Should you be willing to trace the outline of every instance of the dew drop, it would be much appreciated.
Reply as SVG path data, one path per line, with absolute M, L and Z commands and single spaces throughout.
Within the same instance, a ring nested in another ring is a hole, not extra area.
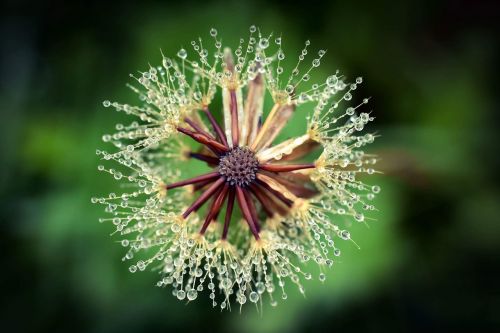
M 186 59 L 187 57 L 187 52 L 186 50 L 182 48 L 182 49 L 179 50 L 177 54 L 178 57 L 182 59 Z
M 350 233 L 346 230 L 342 230 L 340 233 L 340 237 L 345 240 L 349 240 L 350 238 Z
M 186 295 L 185 291 L 181 290 L 180 289 L 177 293 L 177 297 L 179 300 L 183 300 L 184 299 Z
M 192 301 L 196 299 L 197 297 L 197 291 L 193 289 L 192 289 L 187 292 L 187 296 L 188 300 Z
M 356 213 L 354 216 L 357 221 L 359 222 L 363 222 L 365 218 L 364 214 L 360 213 Z
M 338 80 L 337 76 L 333 75 L 329 77 L 328 77 L 326 81 L 326 82 L 329 87 L 333 87 L 337 84 Z
M 269 40 L 266 38 L 261 38 L 259 42 L 259 47 L 262 49 L 266 49 L 269 45 Z
M 256 303 L 258 301 L 259 297 L 259 296 L 257 292 L 251 292 L 249 296 L 250 301 L 254 303 Z

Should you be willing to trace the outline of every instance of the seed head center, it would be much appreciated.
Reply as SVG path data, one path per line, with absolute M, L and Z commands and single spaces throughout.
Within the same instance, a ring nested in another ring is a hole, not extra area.
M 235 147 L 222 157 L 220 158 L 219 167 L 219 172 L 230 185 L 247 186 L 255 180 L 259 163 L 252 150 L 246 147 Z

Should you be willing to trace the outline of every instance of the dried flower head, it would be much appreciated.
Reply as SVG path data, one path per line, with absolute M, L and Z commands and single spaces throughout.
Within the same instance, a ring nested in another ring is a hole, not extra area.
M 132 260 L 130 272 L 143 271 L 150 265 L 162 275 L 157 286 L 171 286 L 178 300 L 195 300 L 201 292 L 207 292 L 214 306 L 230 309 L 231 301 L 258 303 L 267 294 L 272 305 L 277 304 L 276 293 L 283 299 L 287 298 L 285 285 L 292 282 L 304 293 L 302 282 L 313 277 L 303 269 L 310 260 L 322 267 L 331 267 L 340 251 L 336 246 L 337 240 L 351 240 L 345 226 L 351 219 L 366 223 L 365 211 L 375 210 L 370 202 L 380 190 L 378 186 L 368 186 L 358 178 L 361 173 L 373 174 L 376 159 L 362 151 L 363 146 L 374 141 L 374 134 L 358 134 L 373 117 L 358 110 L 369 101 L 365 98 L 358 106 L 343 109 L 342 105 L 352 99 L 352 93 L 363 80 L 358 77 L 350 84 L 338 72 L 326 78 L 325 82 L 308 85 L 311 71 L 318 67 L 326 51 L 321 50 L 307 63 L 308 40 L 288 78 L 283 76 L 283 62 L 285 58 L 280 37 L 265 36 L 252 25 L 248 40 L 241 39 L 234 53 L 228 48 L 223 49 L 215 28 L 209 32 L 216 46 L 212 57 L 201 40 L 191 42 L 195 57 L 189 59 L 187 50 L 179 50 L 176 60 L 164 56 L 162 66 L 154 67 L 133 77 L 137 83 L 130 86 L 143 102 L 137 106 L 106 101 L 103 105 L 140 118 L 128 125 L 118 124 L 115 133 L 104 135 L 103 140 L 115 146 L 114 152 L 96 151 L 103 160 L 115 162 L 115 168 L 97 167 L 122 182 L 124 192 L 91 199 L 95 203 L 102 204 L 111 216 L 100 221 L 112 221 L 122 238 L 121 243 L 128 250 L 123 260 Z M 294 113 L 308 121 L 304 135 L 275 143 L 278 136 Z M 210 171 L 190 178 L 184 177 L 192 160 L 207 166 Z M 307 117 L 296 109 L 304 103 L 314 103 Z M 221 122 L 212 108 L 218 98 L 222 101 Z M 264 110 L 264 98 L 267 93 L 272 99 L 273 105 L 268 112 Z M 319 279 L 324 280 L 326 275 L 321 272 Z

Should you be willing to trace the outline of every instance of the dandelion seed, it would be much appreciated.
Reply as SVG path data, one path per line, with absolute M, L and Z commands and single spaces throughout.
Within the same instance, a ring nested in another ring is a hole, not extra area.
M 122 260 L 130 262 L 129 271 L 133 273 L 152 267 L 161 273 L 157 286 L 172 288 L 174 296 L 180 300 L 194 301 L 206 292 L 214 305 L 228 310 L 235 301 L 240 305 L 268 300 L 272 306 L 287 298 L 286 285 L 293 284 L 304 294 L 303 281 L 313 279 L 306 270 L 309 262 L 313 262 L 323 268 L 330 268 L 340 253 L 336 241 L 352 241 L 350 232 L 345 229 L 350 220 L 366 223 L 368 211 L 375 210 L 370 203 L 380 191 L 380 186 L 362 183 L 359 174 L 373 174 L 376 159 L 361 149 L 374 141 L 374 134 L 358 134 L 374 118 L 360 109 L 369 99 L 356 106 L 347 105 L 363 78 L 357 78 L 351 83 L 337 72 L 327 77 L 326 81 L 306 87 L 313 70 L 319 66 L 326 51 L 318 50 L 318 57 L 305 61 L 310 43 L 306 42 L 288 78 L 280 78 L 284 72 L 281 62 L 285 58 L 281 38 L 263 34 L 252 25 L 248 39 L 241 39 L 234 53 L 228 48 L 223 48 L 216 29 L 209 30 L 216 47 L 212 58 L 201 40 L 191 42 L 192 50 L 180 49 L 174 58 L 163 57 L 162 65 L 131 76 L 137 82 L 130 86 L 142 102 L 138 107 L 105 100 L 102 105 L 138 118 L 129 124 L 118 124 L 114 133 L 104 135 L 102 140 L 114 145 L 114 152 L 96 150 L 103 161 L 98 167 L 99 171 L 108 173 L 122 184 L 122 192 L 90 199 L 93 203 L 103 205 L 110 218 L 101 218 L 100 222 L 111 221 L 122 238 L 121 245 L 128 249 Z M 314 103 L 313 113 L 307 118 L 307 131 L 301 136 L 276 143 L 276 138 L 303 103 Z M 181 177 L 190 160 L 205 164 L 211 171 L 189 178 Z M 222 121 L 218 122 L 211 102 L 218 95 L 223 100 Z M 264 118 L 264 97 L 267 92 L 275 103 Z M 322 151 L 314 162 L 307 159 L 314 150 Z M 197 142 L 199 149 L 192 150 L 189 140 Z M 318 279 L 325 282 L 326 276 L 323 269 Z M 106 162 L 115 164 L 112 168 L 105 166 Z

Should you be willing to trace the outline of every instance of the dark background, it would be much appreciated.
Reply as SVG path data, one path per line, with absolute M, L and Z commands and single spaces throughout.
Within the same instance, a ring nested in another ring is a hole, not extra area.
M 197 1 L 117 3 L 90 1 L 3 2 L 0 17 L 0 112 L 0 208 L 0 276 L 1 286 L 0 323 L 2 331 L 37 332 L 155 332 L 178 331 L 216 332 L 429 331 L 462 330 L 491 331 L 500 324 L 500 291 L 498 275 L 500 238 L 499 143 L 499 33 L 500 7 L 497 1 L 412 1 L 383 1 L 306 1 L 294 3 Z M 106 146 L 99 141 L 123 116 L 101 106 L 105 98 L 134 104 L 136 96 L 124 87 L 130 73 L 161 63 L 159 48 L 171 55 L 201 34 L 205 39 L 211 26 L 216 27 L 225 44 L 235 45 L 240 37 L 246 37 L 251 23 L 268 32 L 282 33 L 287 53 L 295 56 L 305 39 L 311 39 L 312 47 L 329 49 L 318 75 L 331 73 L 339 67 L 348 77 L 363 76 L 365 80 L 359 96 L 373 96 L 369 104 L 377 118 L 370 128 L 382 135 L 369 151 L 381 155 L 380 169 L 385 174 L 372 179 L 383 188 L 376 205 L 380 210 L 370 228 L 353 226 L 351 233 L 361 249 L 345 246 L 340 264 L 328 273 L 327 283 L 307 282 L 305 298 L 290 290 L 289 300 L 275 308 L 265 306 L 262 314 L 250 306 L 226 314 L 211 308 L 206 298 L 187 305 L 176 300 L 167 289 L 153 287 L 158 275 L 150 271 L 131 275 L 121 260 L 124 251 L 110 235 L 113 226 L 97 223 L 101 208 L 90 204 L 90 197 L 110 192 L 115 183 L 97 172 L 95 149 Z

